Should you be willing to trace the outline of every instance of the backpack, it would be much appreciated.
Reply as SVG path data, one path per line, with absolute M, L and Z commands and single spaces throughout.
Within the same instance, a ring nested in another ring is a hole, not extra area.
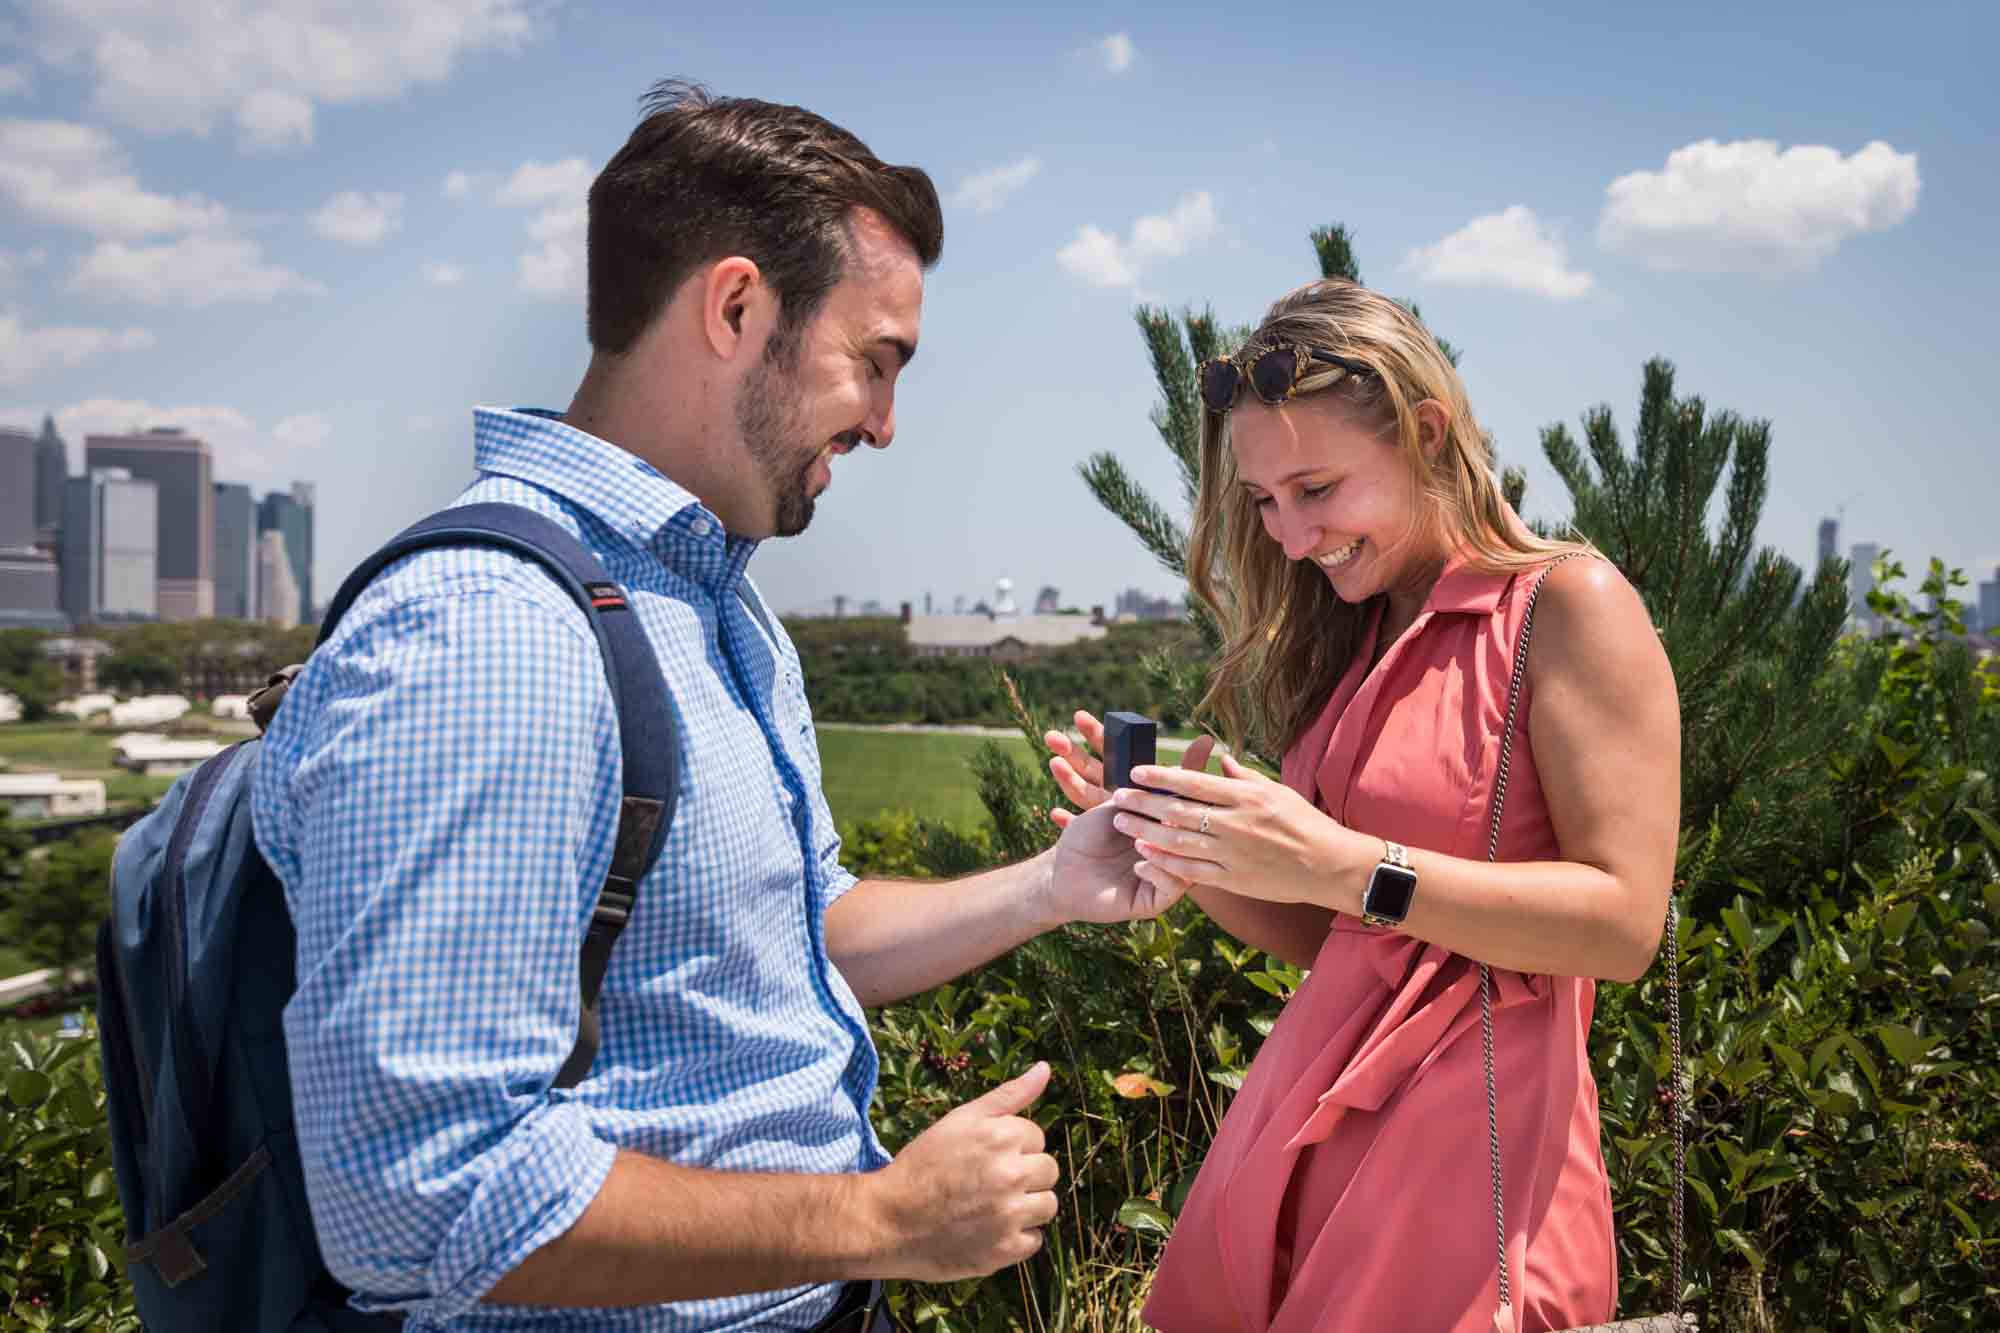
M 144 1326 L 158 1333 L 256 1329 L 339 1333 L 397 1327 L 401 1318 L 356 1312 L 322 1260 L 305 1193 L 281 1018 L 295 985 L 295 937 L 281 886 L 252 838 L 250 793 L 261 741 L 239 742 L 180 778 L 156 807 L 121 837 L 112 872 L 111 913 L 96 937 L 101 1053 L 117 1184 L 127 1223 L 126 1268 Z M 349 575 L 326 613 L 317 641 L 323 645 L 354 598 L 390 562 L 431 547 L 491 546 L 538 562 L 582 607 L 598 639 L 618 718 L 624 788 L 613 859 L 580 951 L 581 1019 L 576 1043 L 552 1085 L 571 1088 L 587 1074 L 598 1047 L 597 998 L 614 943 L 665 840 L 678 792 L 679 762 L 671 703 L 657 660 L 622 591 L 587 548 L 550 519 L 514 504 L 484 503 L 444 510 L 406 529 Z M 299 666 L 275 674 L 252 703 L 261 732 Z M 764 610 L 746 593 L 744 601 L 769 632 Z

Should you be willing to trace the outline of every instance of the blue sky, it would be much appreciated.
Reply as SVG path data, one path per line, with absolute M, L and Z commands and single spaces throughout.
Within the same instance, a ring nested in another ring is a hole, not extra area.
M 1178 503 L 1172 468 L 1146 418 L 1155 394 L 1131 312 L 1141 299 L 1246 320 L 1314 270 L 1305 232 L 1329 220 L 1351 226 L 1369 283 L 1419 301 L 1431 326 L 1460 346 L 1473 403 L 1507 460 L 1528 465 L 1530 516 L 1562 518 L 1565 494 L 1539 455 L 1538 430 L 1607 401 L 1629 431 L 1645 358 L 1673 359 L 1683 391 L 1774 424 L 1773 483 L 1761 539 L 1805 562 L 1819 517 L 1844 509 L 1843 544 L 1873 539 L 1915 565 L 1933 553 L 1989 579 L 2000 560 L 2000 452 L 1993 423 L 1996 170 L 1995 6 L 1515 7 L 862 6 L 611 6 L 571 0 L 218 0 L 210 5 L 21 0 L 7 7 L 0 59 L 0 417 L 33 423 L 52 410 L 78 449 L 83 431 L 178 423 L 210 439 L 221 479 L 319 485 L 319 586 L 468 479 L 473 403 L 565 405 L 587 358 L 580 295 L 583 193 L 657 77 L 695 76 L 722 92 L 803 103 L 856 131 L 884 158 L 926 166 L 948 200 L 945 260 L 929 281 L 922 355 L 903 380 L 896 446 L 844 459 L 808 533 L 760 550 L 751 570 L 781 610 L 824 609 L 836 593 L 895 602 L 1056 584 L 1070 604 L 1109 603 L 1122 587 L 1176 590 L 1074 475 L 1087 453 L 1110 448 L 1163 498 Z

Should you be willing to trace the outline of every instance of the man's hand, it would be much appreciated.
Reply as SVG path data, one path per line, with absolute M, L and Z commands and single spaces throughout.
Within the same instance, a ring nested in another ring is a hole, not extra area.
M 867 1178 L 876 1193 L 893 1258 L 882 1275 L 925 1281 L 948 1281 L 984 1276 L 1032 1257 L 1043 1245 L 1040 1228 L 1056 1216 L 1059 1166 L 1045 1151 L 1042 1128 L 1021 1115 L 1045 1090 L 1051 1072 L 1044 1061 L 1026 1073 L 949 1112 L 908 1145 L 889 1166 Z
M 1152 882 L 1135 873 L 1143 863 L 1131 837 L 1113 826 L 1118 810 L 1108 802 L 1066 820 L 1061 837 L 1049 856 L 1047 878 L 1035 886 L 1032 913 L 1045 929 L 1073 921 L 1107 924 L 1144 919 L 1159 915 L 1179 899 L 1182 891 Z

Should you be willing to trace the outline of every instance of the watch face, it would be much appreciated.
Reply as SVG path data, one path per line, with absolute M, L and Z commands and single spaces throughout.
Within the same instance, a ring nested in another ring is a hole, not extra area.
M 1393 922 L 1402 922 L 1411 907 L 1417 882 L 1416 873 L 1410 869 L 1383 863 L 1374 867 L 1363 900 L 1363 911 L 1369 916 Z

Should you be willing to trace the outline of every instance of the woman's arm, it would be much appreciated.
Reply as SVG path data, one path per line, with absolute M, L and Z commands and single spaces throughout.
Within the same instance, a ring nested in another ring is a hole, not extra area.
M 1609 564 L 1578 560 L 1554 569 L 1544 584 L 1527 666 L 1534 696 L 1524 739 L 1531 746 L 1563 861 L 1496 864 L 1410 848 L 1420 885 L 1403 931 L 1481 961 L 1519 971 L 1630 980 L 1644 973 L 1657 949 L 1674 862 L 1679 820 L 1679 715 L 1674 683 L 1664 651 L 1639 596 Z M 1210 835 L 1195 833 L 1202 808 L 1184 800 L 1127 791 L 1119 803 L 1147 861 L 1192 884 L 1357 914 L 1368 875 L 1384 849 L 1381 839 L 1336 824 L 1291 791 L 1225 760 L 1225 778 L 1148 767 L 1134 778 L 1213 805 Z

